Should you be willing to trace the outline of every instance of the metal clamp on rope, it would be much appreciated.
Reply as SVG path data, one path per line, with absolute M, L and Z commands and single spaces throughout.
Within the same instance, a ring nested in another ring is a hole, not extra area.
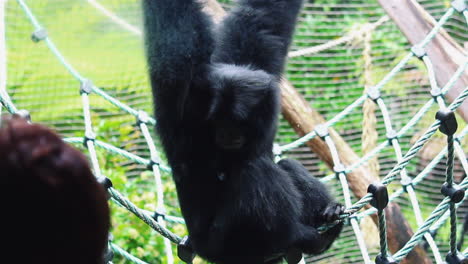
M 88 141 L 90 141 L 94 142 L 96 138 L 96 134 L 94 132 L 90 131 L 86 131 L 85 134 L 83 141 L 83 146 L 87 148 L 88 147 L 87 145 Z
M 114 257 L 114 253 L 110 246 L 108 246 L 105 252 L 104 259 L 105 259 L 105 263 L 108 263 L 112 261 Z
M 457 130 L 458 126 L 454 112 L 447 109 L 445 110 L 439 110 L 436 114 L 436 119 L 438 119 L 441 123 L 439 129 L 440 131 L 446 135 L 450 136 L 454 135 Z
M 37 43 L 38 42 L 47 38 L 48 37 L 48 33 L 47 32 L 44 28 L 40 28 L 32 33 L 31 37 L 32 41 Z
M 378 254 L 375 260 L 375 264 L 397 264 L 396 260 L 393 259 L 393 257 L 389 256 L 384 257 L 380 254 Z
M 29 112 L 30 111 L 24 110 L 19 110 L 13 114 L 13 117 L 16 118 L 20 118 L 25 120 L 29 122 L 31 121 L 31 116 Z
M 161 218 L 161 220 L 166 220 L 166 212 L 163 211 L 165 210 L 160 209 L 158 210 L 156 210 L 152 216 L 153 219 L 158 222 Z
M 99 176 L 97 179 L 97 180 L 106 190 L 112 187 L 113 187 L 113 183 L 112 182 L 108 177 L 104 176 Z
M 455 0 L 453 1 L 452 1 L 451 5 L 456 11 L 461 13 L 468 9 L 468 5 L 466 1 L 464 0 Z
M 383 211 L 386 207 L 387 206 L 389 201 L 387 188 L 384 184 L 380 183 L 374 183 L 369 185 L 367 192 L 372 194 L 373 196 L 371 202 L 369 203 L 379 211 Z
M 318 124 L 320 125 L 316 125 L 314 130 L 319 137 L 323 139 L 325 139 L 325 137 L 329 136 L 328 126 L 327 128 L 327 126 L 323 124 Z
M 139 111 L 137 117 L 137 125 L 144 124 L 145 124 L 149 123 L 150 119 L 149 115 L 144 111 Z
M 375 87 L 369 87 L 367 90 L 367 96 L 376 103 L 377 103 L 378 99 L 382 98 L 381 97 L 381 94 L 378 88 L 374 86 Z
M 114 257 L 114 253 L 112 249 L 109 245 L 104 253 L 104 257 L 105 263 L 108 263 L 112 261 Z
M 80 95 L 85 94 L 90 94 L 92 92 L 93 88 L 93 84 L 91 80 L 87 79 L 84 79 L 80 84 Z
M 342 223 L 343 222 L 345 226 L 350 225 L 351 225 L 351 221 L 354 219 L 355 220 L 359 223 L 360 219 L 364 218 L 362 217 L 364 216 L 360 216 L 356 213 L 351 213 L 353 214 L 349 214 L 345 217 L 347 218 L 342 219 Z M 345 212 L 344 214 L 346 214 Z
M 107 194 L 107 199 L 109 200 L 111 197 L 109 193 L 107 191 L 114 186 L 113 185 L 112 181 L 107 177 L 105 176 L 98 176 L 97 179 L 98 183 L 106 190 Z
M 446 259 L 447 264 L 466 264 L 468 263 L 468 259 L 466 259 L 464 255 L 462 253 L 458 252 L 455 253 L 449 252 L 448 256 L 447 254 L 445 261 Z
M 456 203 L 458 203 L 462 201 L 464 197 L 465 193 L 465 190 L 457 185 L 455 184 L 449 186 L 447 183 L 444 183 L 441 189 L 441 193 L 446 196 L 450 198 L 451 202 Z
M 390 145 L 394 144 L 393 143 L 393 141 L 395 138 L 398 142 L 398 134 L 395 130 L 391 129 L 393 130 L 389 130 L 386 134 L 387 139 Z
M 178 255 L 179 258 L 183 261 L 187 263 L 192 263 L 193 259 L 195 258 L 195 254 L 192 248 L 189 237 L 187 236 L 185 236 L 179 243 L 177 247 Z
M 147 166 L 147 169 L 151 171 L 152 171 L 155 165 L 159 167 L 159 166 L 161 163 L 161 161 L 159 157 L 155 157 L 151 158 Z
M 274 156 L 276 156 L 280 157 L 282 154 L 282 150 L 279 144 L 275 143 L 274 143 L 273 147 L 273 151 L 272 149 Z
M 341 164 L 338 164 L 334 165 L 333 169 L 336 175 L 336 178 L 337 176 L 338 178 L 341 173 L 346 174 L 346 169 L 344 165 L 340 163 Z
M 411 186 L 412 188 L 413 186 L 413 182 L 411 178 L 409 177 L 404 177 L 400 182 L 404 191 L 407 192 L 407 188 Z
M 111 180 L 107 177 L 103 176 L 99 176 L 97 179 L 98 183 L 106 190 L 106 192 L 111 188 L 113 187 L 113 184 Z M 107 193 L 107 199 L 109 200 L 111 198 L 109 193 Z
M 442 91 L 441 89 L 437 87 L 438 88 L 435 88 L 431 89 L 430 93 L 434 100 L 437 100 L 438 97 L 442 96 Z
M 411 48 L 411 51 L 417 58 L 422 59 L 424 56 L 428 55 L 427 54 L 424 48 L 423 48 L 418 45 L 416 45 Z
M 110 243 L 113 239 L 113 235 L 110 233 L 109 232 L 108 239 L 109 243 L 107 248 L 105 252 L 104 253 L 104 259 L 105 263 L 107 263 L 111 262 L 114 256 L 114 253 L 111 247 L 110 248 Z

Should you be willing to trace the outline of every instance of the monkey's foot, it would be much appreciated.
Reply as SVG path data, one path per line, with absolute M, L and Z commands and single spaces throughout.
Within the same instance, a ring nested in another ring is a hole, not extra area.
M 300 262 L 302 258 L 302 252 L 300 249 L 296 248 L 290 248 L 286 253 L 284 257 L 288 264 L 296 264 Z
M 338 203 L 332 203 L 326 207 L 322 215 L 322 218 L 327 222 L 333 222 L 340 219 L 340 215 L 344 212 L 345 208 L 344 206 Z

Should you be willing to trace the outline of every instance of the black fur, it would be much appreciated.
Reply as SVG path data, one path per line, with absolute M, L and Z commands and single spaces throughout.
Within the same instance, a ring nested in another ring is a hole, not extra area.
M 297 15 L 302 4 L 302 0 L 240 0 L 238 5 L 215 30 L 208 16 L 201 12 L 201 6 L 195 0 L 143 0 L 146 35 L 147 54 L 153 91 L 158 131 L 169 162 L 172 167 L 182 212 L 186 221 L 192 245 L 196 253 L 212 262 L 258 264 L 279 254 L 283 254 L 290 248 L 299 247 L 303 252 L 317 254 L 328 248 L 341 230 L 342 224 L 324 234 L 319 234 L 316 228 L 341 212 L 341 208 L 329 196 L 324 185 L 310 176 L 301 164 L 288 160 L 275 164 L 271 152 L 276 130 L 280 106 L 278 85 L 293 32 Z

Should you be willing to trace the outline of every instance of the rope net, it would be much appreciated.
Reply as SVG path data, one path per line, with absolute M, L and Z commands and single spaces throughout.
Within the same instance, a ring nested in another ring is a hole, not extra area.
M 385 214 L 377 208 L 364 208 L 372 199 L 371 193 L 358 200 L 349 190 L 347 174 L 366 164 L 388 187 L 391 202 L 398 204 L 415 233 L 405 246 L 390 256 L 400 263 L 417 244 L 426 243 L 429 257 L 436 263 L 443 263 L 448 252 L 455 252 L 463 218 L 468 211 L 468 206 L 463 202 L 454 203 L 440 192 L 442 185 L 466 188 L 468 167 L 466 152 L 468 127 L 463 119 L 457 117 L 459 128 L 456 134 L 436 132 L 454 118 L 444 110 L 456 110 L 468 95 L 466 87 L 453 102 L 445 102 L 444 95 L 466 71 L 468 61 L 466 56 L 445 87 L 437 87 L 432 61 L 422 52 L 442 27 L 461 45 L 468 41 L 467 27 L 468 9 L 458 10 L 448 2 L 429 0 L 418 1 L 439 21 L 422 42 L 412 47 L 375 1 L 335 1 L 305 3 L 291 50 L 286 76 L 303 96 L 327 121 L 300 139 L 283 118 L 278 131 L 276 154 L 300 160 L 313 174 L 329 184 L 332 191 L 347 208 L 342 218 L 347 223 L 340 237 L 327 252 L 318 256 L 306 257 L 306 262 L 321 263 L 372 263 L 378 254 L 381 258 L 390 257 L 387 248 Z M 43 1 L 19 0 L 0 0 L 0 101 L 2 111 L 16 113 L 22 109 L 28 110 L 34 122 L 40 122 L 56 129 L 66 141 L 82 149 L 89 157 L 96 177 L 112 179 L 113 186 L 108 189 L 112 199 L 113 223 L 111 249 L 115 252 L 114 263 L 181 263 L 176 256 L 175 246 L 186 233 L 177 203 L 174 186 L 157 138 L 152 138 L 155 121 L 148 113 L 152 113 L 152 103 L 143 51 L 140 7 L 137 0 L 47 0 Z M 322 137 L 333 156 L 334 171 L 326 167 L 304 144 L 313 137 Z M 334 128 L 360 158 L 356 164 L 342 164 L 335 142 L 329 134 L 329 128 Z M 369 216 L 378 213 L 379 227 L 375 226 Z M 230 1 L 222 1 L 223 6 L 229 10 Z M 467 254 L 466 244 L 459 250 Z M 433 118 L 438 110 L 442 117 Z

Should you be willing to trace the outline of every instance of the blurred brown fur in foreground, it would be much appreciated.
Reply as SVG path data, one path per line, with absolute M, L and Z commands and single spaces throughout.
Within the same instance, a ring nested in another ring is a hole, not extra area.
M 23 119 L 15 117 L 3 117 L 0 126 L 0 200 L 3 209 L 0 215 L 0 238 L 3 245 L 0 250 L 2 263 L 93 264 L 102 264 L 107 244 L 109 221 L 109 211 L 105 191 L 92 174 L 86 159 L 80 152 L 63 142 L 59 136 L 46 127 L 36 124 L 29 124 Z

